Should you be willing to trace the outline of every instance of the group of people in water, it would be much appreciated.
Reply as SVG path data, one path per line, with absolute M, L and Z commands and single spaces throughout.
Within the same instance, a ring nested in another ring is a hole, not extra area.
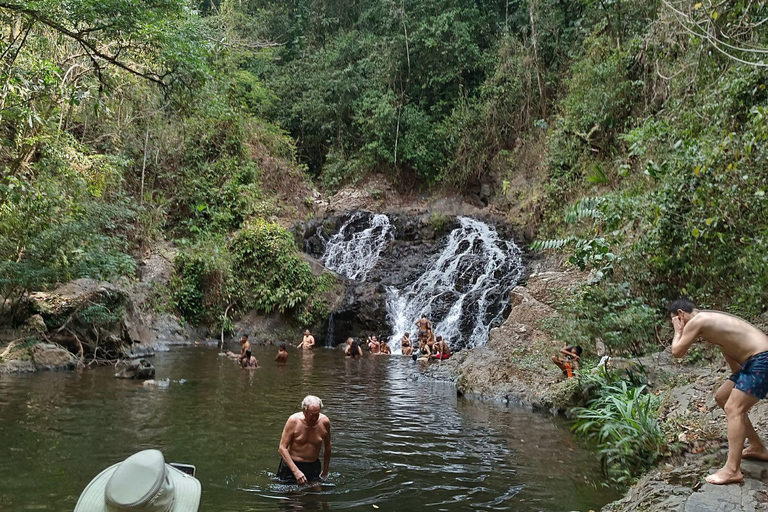
M 442 336 L 435 336 L 431 323 L 424 314 L 420 319 L 415 322 L 418 332 L 417 338 L 418 346 L 411 340 L 409 332 L 404 333 L 401 342 L 401 351 L 403 355 L 410 356 L 415 360 L 427 360 L 432 359 L 443 360 L 448 359 L 451 355 L 450 347 Z
M 435 336 L 430 322 L 424 314 L 416 323 L 418 332 L 418 347 L 412 339 L 409 332 L 405 332 L 400 341 L 402 355 L 411 357 L 415 360 L 429 360 L 433 359 L 442 360 L 448 359 L 451 355 L 450 346 L 441 336 Z M 389 355 L 393 353 L 386 339 L 379 340 L 376 334 L 368 337 L 365 345 L 372 354 L 378 354 Z M 346 340 L 345 355 L 352 357 L 358 357 L 363 355 L 363 347 L 351 337 Z
M 424 315 L 415 322 L 418 332 L 416 340 L 412 340 L 409 332 L 405 332 L 400 341 L 401 355 L 412 357 L 415 360 L 445 360 L 451 357 L 451 351 L 449 346 L 442 336 L 435 336 L 430 320 Z M 364 352 L 364 348 L 374 355 L 392 355 L 392 349 L 385 338 L 380 338 L 375 334 L 368 337 L 363 345 L 351 337 L 347 339 L 344 350 L 345 356 L 360 357 Z M 229 351 L 225 353 L 236 361 L 244 368 L 258 368 L 258 362 L 252 353 L 248 335 L 244 333 L 239 342 L 241 350 L 239 354 Z M 308 329 L 304 331 L 302 340 L 295 348 L 309 351 L 315 347 L 315 338 Z M 287 362 L 288 355 L 286 344 L 282 343 L 275 358 L 276 362 L 283 363 Z
M 225 353 L 227 356 L 235 360 L 240 364 L 242 368 L 249 369 L 253 369 L 258 368 L 258 360 L 253 356 L 249 340 L 249 336 L 247 334 L 243 334 L 239 341 L 241 348 L 241 350 L 239 354 L 229 351 Z M 287 348 L 285 343 L 281 343 L 278 347 L 278 352 L 274 359 L 278 363 L 283 363 L 287 362 L 288 356 Z
M 416 360 L 447 360 L 452 354 L 449 346 L 442 336 L 435 336 L 431 323 L 425 314 L 415 324 L 418 331 L 417 342 L 411 341 L 410 332 L 405 332 L 400 341 L 402 355 L 409 356 Z M 346 340 L 344 350 L 345 356 L 358 357 L 363 355 L 365 347 L 373 355 L 392 355 L 392 349 L 385 338 L 380 338 L 375 334 L 368 337 L 363 345 L 351 337 Z M 243 335 L 240 341 L 241 353 L 226 352 L 231 357 L 238 360 L 243 368 L 258 368 L 258 362 L 252 355 L 248 335 Z M 302 340 L 295 348 L 309 351 L 315 347 L 315 338 L 308 329 L 304 331 Z M 287 361 L 288 353 L 285 344 L 281 344 L 275 360 L 280 363 Z

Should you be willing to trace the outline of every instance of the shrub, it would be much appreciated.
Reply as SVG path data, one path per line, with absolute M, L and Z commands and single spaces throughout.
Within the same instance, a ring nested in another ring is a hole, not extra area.
M 545 327 L 549 329 L 555 337 L 564 341 L 571 345 L 580 345 L 584 347 L 593 347 L 596 340 L 602 339 L 607 349 L 615 354 L 641 354 L 654 344 L 655 328 L 660 321 L 656 311 L 645 303 L 643 297 L 633 297 L 628 283 L 601 282 L 583 285 L 573 292 L 559 298 L 556 303 L 559 314 L 551 317 L 545 321 Z
M 576 416 L 572 430 L 597 444 L 596 449 L 602 460 L 605 473 L 613 483 L 625 485 L 655 463 L 665 450 L 666 444 L 658 418 L 658 411 L 661 404 L 660 398 L 646 392 L 646 387 L 625 379 L 617 380 L 606 372 L 604 368 L 582 373 L 581 379 L 584 386 L 595 388 L 595 397 L 588 401 L 587 407 L 574 408 L 570 411 Z
M 327 311 L 317 297 L 322 290 L 324 283 L 315 278 L 309 266 L 298 253 L 291 234 L 279 225 L 262 220 L 258 220 L 239 231 L 232 240 L 230 245 L 236 276 L 237 293 L 243 306 L 247 308 L 255 308 L 268 313 L 276 310 L 281 313 L 292 310 L 302 323 L 312 324 L 318 317 L 326 315 Z

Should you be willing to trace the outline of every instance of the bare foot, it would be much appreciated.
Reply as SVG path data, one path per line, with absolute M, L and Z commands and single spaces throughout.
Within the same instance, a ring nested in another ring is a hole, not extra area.
M 742 453 L 742 457 L 746 459 L 754 459 L 759 460 L 768 461 L 768 449 L 765 448 L 759 449 L 753 446 L 748 446 L 744 448 Z
M 705 480 L 709 483 L 716 485 L 721 485 L 735 483 L 739 483 L 743 481 L 743 475 L 740 470 L 733 472 L 727 468 L 723 468 L 715 473 L 706 477 Z

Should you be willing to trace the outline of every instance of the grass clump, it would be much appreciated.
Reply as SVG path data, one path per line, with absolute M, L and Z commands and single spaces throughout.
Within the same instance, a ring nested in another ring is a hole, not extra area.
M 580 378 L 583 387 L 593 390 L 591 399 L 587 401 L 587 406 L 571 409 L 576 419 L 571 429 L 579 435 L 595 443 L 606 475 L 613 484 L 626 485 L 653 465 L 665 451 L 667 444 L 659 420 L 660 398 L 648 392 L 647 387 L 631 374 L 628 379 L 609 372 L 602 367 L 589 372 L 584 372 Z

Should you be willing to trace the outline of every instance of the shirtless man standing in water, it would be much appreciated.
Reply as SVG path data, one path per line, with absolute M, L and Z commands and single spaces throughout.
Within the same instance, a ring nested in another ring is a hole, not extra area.
M 768 336 L 748 322 L 727 313 L 697 309 L 693 303 L 685 299 L 678 299 L 670 304 L 669 309 L 675 333 L 672 344 L 672 355 L 679 358 L 684 356 L 694 342 L 700 337 L 712 344 L 718 345 L 734 374 L 715 392 L 716 402 L 724 409 L 727 421 L 727 432 L 729 447 L 727 460 L 725 466 L 713 474 L 706 477 L 706 481 L 712 484 L 740 483 L 744 478 L 740 468 L 741 458 L 768 460 L 768 451 L 756 432 L 748 416 L 749 409 L 768 394 Z M 744 449 L 745 438 L 750 441 L 750 445 Z
M 296 347 L 299 349 L 312 349 L 315 344 L 315 340 L 308 329 L 305 330 L 302 342 Z
M 309 482 L 327 479 L 331 454 L 331 428 L 329 418 L 320 412 L 322 408 L 322 402 L 317 396 L 308 395 L 302 402 L 302 412 L 296 413 L 290 416 L 286 423 L 282 434 L 278 451 L 281 457 L 277 478 L 284 483 L 304 485 Z M 322 446 L 323 450 L 323 462 L 322 467 L 318 458 Z

